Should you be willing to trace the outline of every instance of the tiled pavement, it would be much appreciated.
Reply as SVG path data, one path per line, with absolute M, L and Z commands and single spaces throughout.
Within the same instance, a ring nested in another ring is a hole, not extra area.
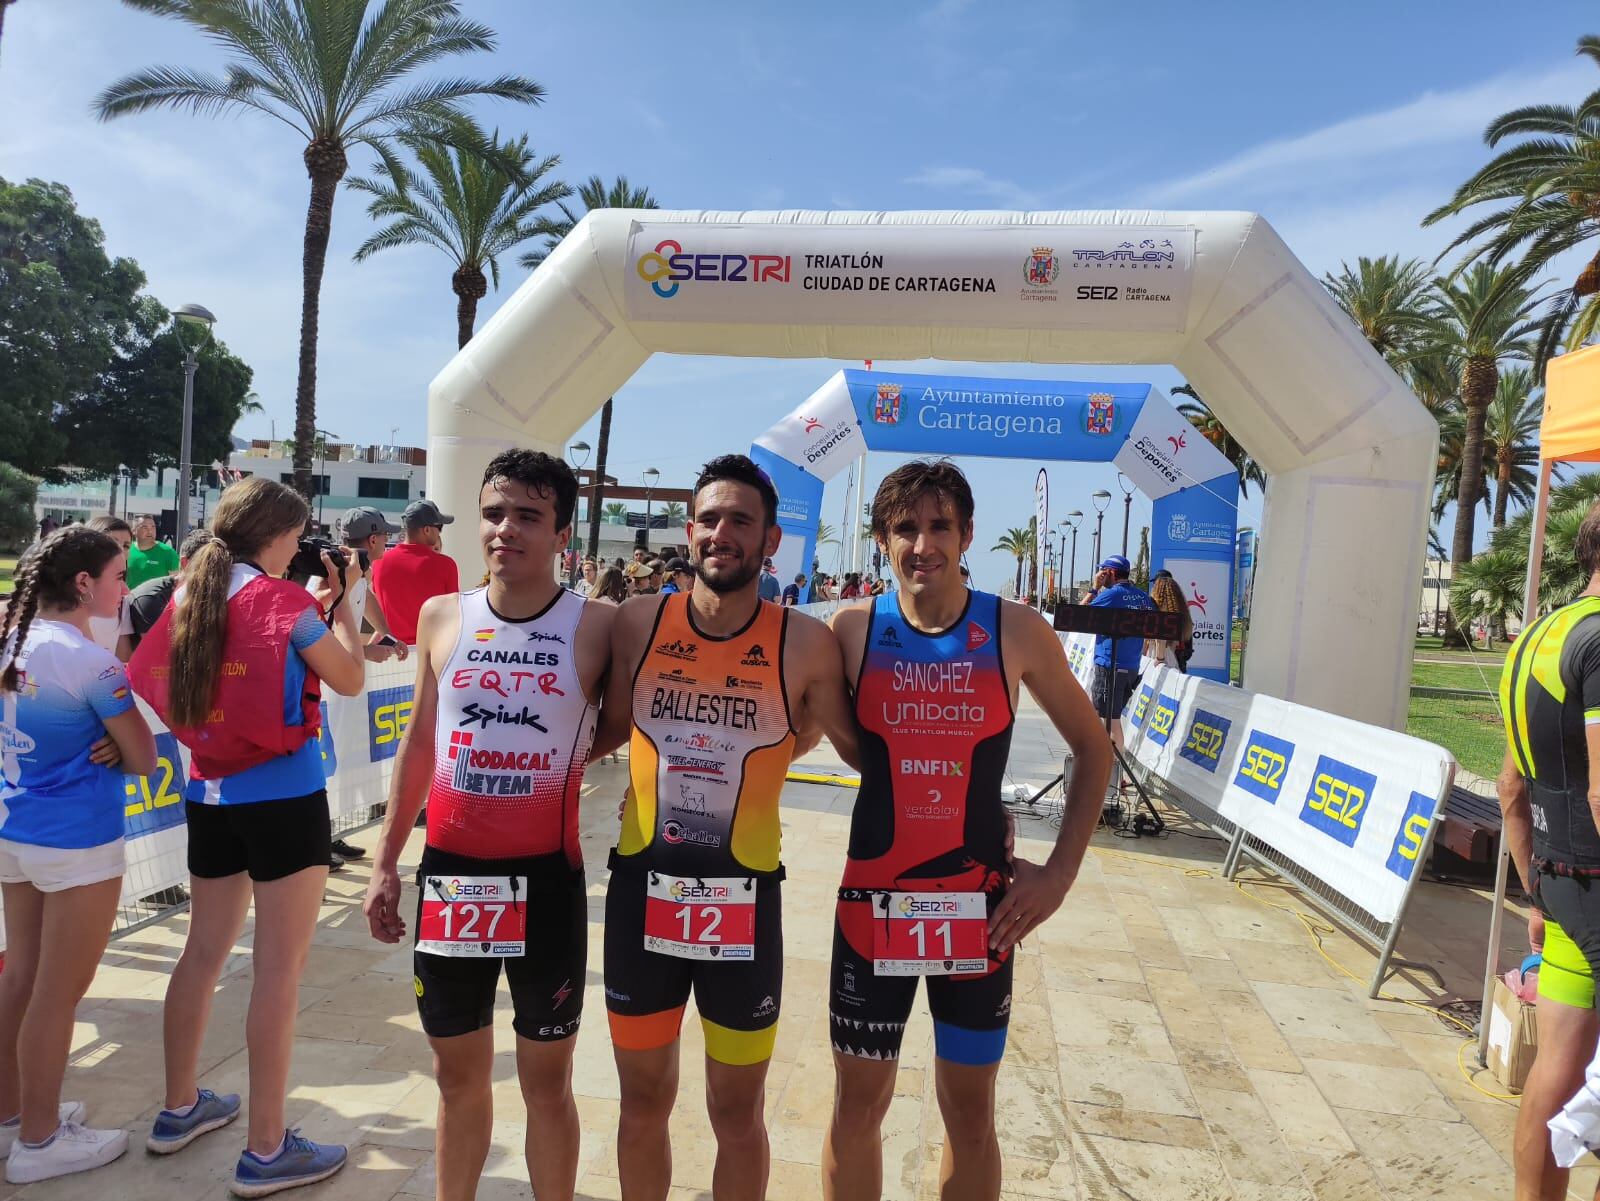
M 1424 1011 L 1372 1000 L 1320 957 L 1298 918 L 1255 902 L 1215 874 L 1223 846 L 1188 834 L 1131 842 L 1100 835 L 1065 906 L 1021 952 L 998 1110 L 1006 1197 L 1332 1200 L 1509 1197 L 1512 1107 L 1473 1091 L 1456 1066 L 1461 1037 Z M 351 1143 L 352 1166 L 307 1197 L 361 1201 L 432 1195 L 435 1092 L 413 1002 L 409 951 L 374 944 L 359 911 L 367 874 L 357 866 L 332 879 L 303 985 L 289 1117 L 312 1137 Z M 173 1201 L 220 1196 L 243 1135 L 231 1128 L 168 1160 L 147 1156 L 140 1145 L 160 1097 L 160 1002 L 188 922 L 182 914 L 115 941 L 79 1015 L 67 1095 L 88 1099 L 93 1123 L 127 1125 L 137 1145 L 121 1162 L 91 1175 L 0 1191 L 0 1197 Z M 785 792 L 786 990 L 768 1092 L 773 1198 L 814 1198 L 833 1081 L 824 1003 L 833 895 L 846 845 L 851 790 L 792 783 Z M 584 841 L 592 878 L 589 971 L 574 1077 L 583 1128 L 579 1194 L 617 1199 L 615 1128 L 618 1104 L 600 987 L 604 863 L 625 768 L 602 764 L 589 773 Z M 943 1131 L 933 1091 L 931 1023 L 919 998 L 884 1133 L 886 1197 L 934 1198 Z M 1488 902 L 1474 890 L 1425 885 L 1401 953 L 1439 966 L 1458 995 L 1475 996 Z M 479 1196 L 487 1201 L 530 1195 L 521 1155 L 523 1121 L 507 1013 L 497 1027 L 494 1145 Z M 709 1197 L 713 1145 L 703 1111 L 699 1023 L 686 1021 L 683 1085 L 674 1121 L 675 1201 Z M 244 1092 L 243 1022 L 251 975 L 248 929 L 220 987 L 201 1063 L 206 1085 Z M 1019 739 L 1020 777 L 1043 779 L 1054 753 L 1033 722 Z M 1340 933 L 1325 937 L 1328 953 L 1364 979 L 1373 957 Z M 1018 854 L 1042 858 L 1054 831 L 1031 818 L 1020 828 Z M 1248 890 L 1276 904 L 1295 903 L 1293 892 L 1267 884 Z M 1588 1198 L 1597 1173 L 1587 1168 L 1574 1178 L 1574 1193 Z

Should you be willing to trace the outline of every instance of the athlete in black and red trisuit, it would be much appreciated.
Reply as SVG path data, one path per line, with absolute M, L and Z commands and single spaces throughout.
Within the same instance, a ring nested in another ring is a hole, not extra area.
M 824 1196 L 834 1201 L 878 1198 L 882 1190 L 881 1124 L 892 1096 L 900 1046 L 919 976 L 926 977 L 934 1027 L 937 1093 L 946 1128 L 941 1197 L 996 1199 L 1000 1185 L 1000 1155 L 994 1127 L 995 1083 L 1011 1009 L 1012 948 L 1060 906 L 1077 872 L 1099 814 L 1110 767 L 1111 747 L 1052 627 L 1033 610 L 966 588 L 958 565 L 974 534 L 969 484 L 952 463 L 911 462 L 886 476 L 872 504 L 872 531 L 894 570 L 900 590 L 840 611 L 833 621 L 854 686 L 862 772 L 838 903 L 831 978 L 830 1027 L 839 1087 L 823 1154 Z M 1006 815 L 1000 798 L 1019 688 L 1024 684 L 1073 751 L 1074 767 L 1060 836 L 1045 865 L 1006 860 Z

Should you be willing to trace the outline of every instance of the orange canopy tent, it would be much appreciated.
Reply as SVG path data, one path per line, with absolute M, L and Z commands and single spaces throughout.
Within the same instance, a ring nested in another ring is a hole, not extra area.
M 1541 460 L 1534 510 L 1528 570 L 1523 611 L 1525 625 L 1536 614 L 1552 466 L 1556 462 L 1600 462 L 1600 346 L 1592 346 L 1551 359 L 1547 367 L 1545 398 L 1540 432 Z

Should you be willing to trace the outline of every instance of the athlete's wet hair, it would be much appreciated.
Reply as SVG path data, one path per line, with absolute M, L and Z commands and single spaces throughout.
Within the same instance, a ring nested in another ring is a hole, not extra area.
M 1575 554 L 1581 569 L 1589 576 L 1600 570 L 1600 502 L 1597 502 L 1589 511 L 1580 524 L 1575 540 Z
M 543 498 L 553 500 L 557 529 L 564 529 L 572 525 L 578 490 L 577 478 L 569 465 L 562 459 L 537 451 L 525 449 L 509 449 L 495 456 L 486 467 L 481 487 L 502 479 L 522 484 Z
M 703 489 L 713 483 L 725 480 L 745 484 L 757 490 L 761 495 L 767 527 L 775 526 L 778 494 L 769 476 L 746 455 L 730 454 L 712 459 L 703 466 L 693 488 L 695 500 Z
M 891 526 L 903 516 L 913 511 L 924 497 L 933 497 L 942 506 L 948 502 L 954 507 L 960 526 L 964 529 L 972 525 L 974 502 L 971 488 L 964 474 L 948 459 L 933 460 L 913 460 L 890 472 L 879 485 L 871 506 L 870 529 L 875 539 L 886 540 Z
M 16 590 L 0 630 L 0 643 L 15 630 L 15 653 L 0 675 L 0 692 L 15 692 L 17 685 L 16 653 L 20 653 L 40 604 L 63 610 L 72 610 L 83 602 L 75 578 L 83 572 L 97 579 L 109 562 L 122 552 L 118 543 L 107 534 L 83 525 L 73 525 L 60 528 L 24 554 L 16 569 Z

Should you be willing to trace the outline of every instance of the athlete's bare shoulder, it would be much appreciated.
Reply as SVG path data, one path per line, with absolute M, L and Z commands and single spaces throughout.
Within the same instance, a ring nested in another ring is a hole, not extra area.
M 612 629 L 618 610 L 617 606 L 597 601 L 585 601 L 583 605 L 574 636 L 575 645 L 574 650 L 575 662 L 586 693 L 590 700 L 598 703 L 604 678 L 611 659 Z
M 1036 610 L 1020 603 L 1002 598 L 999 603 L 1002 643 L 1009 674 L 1016 680 L 1055 666 L 1065 666 L 1065 651 L 1051 622 Z
M 460 593 L 451 592 L 436 595 L 425 600 L 419 610 L 417 625 L 417 643 L 433 660 L 436 666 L 442 665 L 452 650 L 459 634 L 460 618 Z
M 832 614 L 828 623 L 841 649 L 847 677 L 853 682 L 861 661 L 871 614 L 874 602 L 870 599 L 845 605 Z
M 788 614 L 785 637 L 785 662 L 802 672 L 819 663 L 819 652 L 832 651 L 824 661 L 829 662 L 837 660 L 837 644 L 834 633 L 827 624 L 811 615 L 792 610 Z

